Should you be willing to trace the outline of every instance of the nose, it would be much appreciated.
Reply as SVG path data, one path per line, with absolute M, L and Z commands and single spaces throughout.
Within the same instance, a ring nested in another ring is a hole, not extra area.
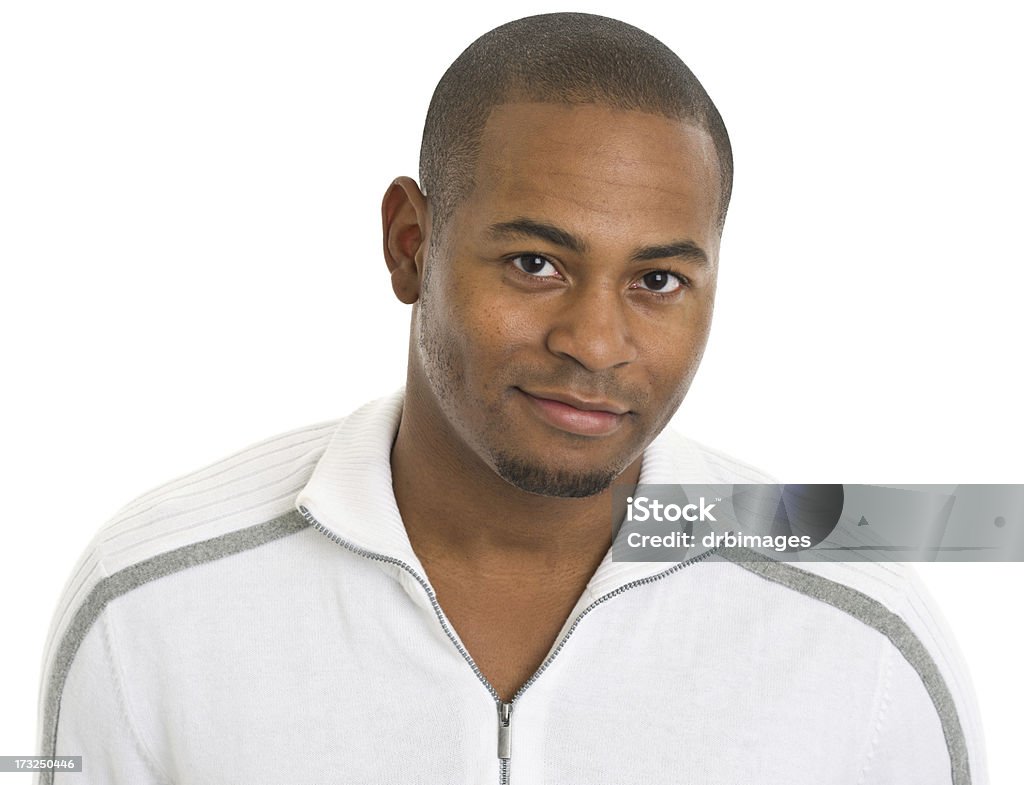
M 611 286 L 581 288 L 565 296 L 547 334 L 547 347 L 552 353 L 572 359 L 592 372 L 599 372 L 630 363 L 638 357 L 638 350 L 630 331 L 629 316 L 623 296 Z

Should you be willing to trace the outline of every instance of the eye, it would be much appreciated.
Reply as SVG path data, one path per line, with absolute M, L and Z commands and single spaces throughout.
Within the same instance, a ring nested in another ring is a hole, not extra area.
M 689 284 L 683 277 L 665 270 L 657 270 L 645 274 L 634 284 L 629 288 L 640 288 L 660 294 L 667 294 L 674 293 Z
M 558 272 L 550 261 L 543 257 L 535 254 L 522 254 L 511 259 L 512 264 L 521 271 L 533 277 L 545 278 L 558 276 Z

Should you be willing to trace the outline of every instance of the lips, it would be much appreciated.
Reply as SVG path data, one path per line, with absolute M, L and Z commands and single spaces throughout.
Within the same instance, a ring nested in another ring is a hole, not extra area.
M 596 436 L 608 435 L 618 429 L 622 424 L 629 412 L 629 408 L 614 401 L 587 399 L 559 391 L 533 391 L 529 392 L 516 388 L 521 392 L 531 410 L 545 422 L 563 431 L 579 435 Z

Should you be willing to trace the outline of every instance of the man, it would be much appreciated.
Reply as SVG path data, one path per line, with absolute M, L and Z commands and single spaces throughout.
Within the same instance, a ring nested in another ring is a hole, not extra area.
M 444 782 L 660 783 L 984 782 L 980 734 L 965 673 L 912 576 L 899 566 L 789 565 L 729 559 L 727 552 L 674 564 L 612 560 L 613 484 L 769 482 L 767 475 L 665 429 L 695 374 L 708 336 L 732 169 L 728 136 L 716 109 L 686 66 L 657 40 L 626 24 L 578 13 L 522 19 L 487 33 L 458 58 L 438 85 L 425 124 L 419 180 L 396 179 L 383 198 L 384 252 L 396 297 L 413 306 L 406 388 L 339 420 L 283 434 L 138 498 L 101 531 L 76 570 L 53 622 L 41 697 L 41 754 L 82 754 L 84 771 L 52 778 L 75 783 Z

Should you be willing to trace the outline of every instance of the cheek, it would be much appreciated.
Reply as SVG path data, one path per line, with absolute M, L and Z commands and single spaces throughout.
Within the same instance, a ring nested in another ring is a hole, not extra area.
M 508 297 L 500 284 L 496 285 L 492 282 L 476 285 L 467 281 L 460 285 L 452 312 L 452 317 L 466 353 L 471 354 L 485 364 L 492 365 L 506 362 L 524 348 L 536 343 L 542 334 L 544 320 L 537 311 L 536 305 L 522 298 Z
M 682 399 L 699 366 L 709 334 L 710 320 L 710 310 L 704 306 L 690 310 L 681 320 L 653 321 L 648 324 L 647 334 L 642 340 L 644 364 L 648 369 L 653 385 L 661 390 L 661 394 L 666 400 Z

